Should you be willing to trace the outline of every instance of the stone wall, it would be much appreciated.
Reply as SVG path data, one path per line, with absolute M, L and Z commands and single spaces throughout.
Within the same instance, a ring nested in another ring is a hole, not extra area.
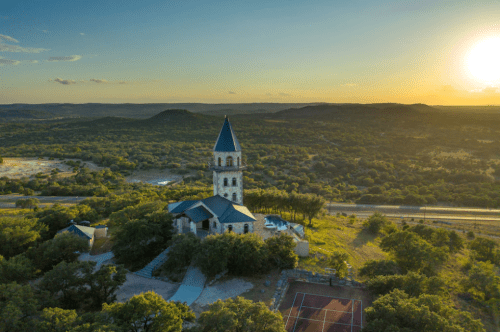
M 243 176 L 241 171 L 229 171 L 219 172 L 213 171 L 213 177 L 214 195 L 218 194 L 223 197 L 227 198 L 228 200 L 232 200 L 233 193 L 236 193 L 237 198 L 236 202 L 243 205 Z M 236 186 L 232 186 L 232 179 L 236 177 Z M 228 182 L 228 186 L 224 186 L 224 179 L 227 178 Z M 227 194 L 227 197 L 224 195 Z
M 308 257 L 309 255 L 309 242 L 307 241 L 298 241 L 296 242 L 295 253 L 300 257 Z
M 249 222 L 245 223 L 243 222 L 239 222 L 237 223 L 226 223 L 222 224 L 223 228 L 223 232 L 228 231 L 229 224 L 230 225 L 232 225 L 233 229 L 232 228 L 232 232 L 239 234 L 244 234 L 244 225 L 247 224 L 248 224 L 249 227 L 248 232 L 251 233 L 253 232 L 253 222 Z
M 292 281 L 301 281 L 336 286 L 341 286 L 361 288 L 366 287 L 362 283 L 355 281 L 351 273 L 349 277 L 341 279 L 336 277 L 335 273 L 329 274 L 321 274 L 299 269 L 293 269 L 289 270 L 284 270 L 281 272 L 281 276 L 277 283 L 276 290 L 271 301 L 270 309 L 274 311 L 278 310 L 288 290 L 289 284 Z

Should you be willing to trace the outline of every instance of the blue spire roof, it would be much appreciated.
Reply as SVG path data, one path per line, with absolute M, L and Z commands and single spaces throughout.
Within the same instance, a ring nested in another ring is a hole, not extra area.
M 224 123 L 220 132 L 217 140 L 214 147 L 213 151 L 220 152 L 232 152 L 241 151 L 241 148 L 237 139 L 233 131 L 230 122 L 226 116 Z

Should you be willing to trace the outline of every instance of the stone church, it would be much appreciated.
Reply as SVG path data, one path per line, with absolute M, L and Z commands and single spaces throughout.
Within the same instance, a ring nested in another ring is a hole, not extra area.
M 243 204 L 243 170 L 242 153 L 240 145 L 227 117 L 226 118 L 213 149 L 214 161 L 208 164 L 213 172 L 213 196 L 205 199 L 177 202 L 168 205 L 168 211 L 174 215 L 174 225 L 180 234 L 189 231 L 196 233 L 222 233 L 226 231 L 231 231 L 239 234 L 253 232 L 255 218 L 252 214 Z

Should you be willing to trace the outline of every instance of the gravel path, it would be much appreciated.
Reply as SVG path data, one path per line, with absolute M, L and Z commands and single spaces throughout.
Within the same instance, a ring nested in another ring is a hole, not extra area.
M 79 256 L 77 260 L 84 261 L 93 261 L 97 263 L 95 267 L 95 269 L 97 269 L 105 262 L 114 258 L 114 253 L 112 252 L 108 252 L 100 255 L 90 255 L 89 253 L 85 253 Z
M 224 300 L 229 298 L 233 298 L 244 293 L 253 288 L 253 284 L 244 280 L 235 278 L 223 282 L 217 283 L 212 286 L 206 287 L 198 298 L 195 302 L 195 304 L 202 306 L 210 304 L 215 302 L 219 299 Z
M 118 289 L 117 293 L 117 302 L 123 302 L 127 300 L 136 295 L 149 291 L 153 291 L 163 297 L 167 301 L 175 294 L 179 287 L 179 284 L 170 283 L 158 280 L 141 277 L 136 275 L 132 273 L 128 273 L 126 282 Z
M 190 305 L 199 297 L 203 290 L 206 280 L 205 276 L 198 268 L 191 265 L 188 269 L 181 285 L 175 294 L 169 301 L 176 301 L 185 302 Z

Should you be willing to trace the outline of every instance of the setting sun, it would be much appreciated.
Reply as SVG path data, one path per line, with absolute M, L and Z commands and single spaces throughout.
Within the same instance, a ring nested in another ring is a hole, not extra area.
M 496 37 L 483 40 L 474 46 L 474 47 L 468 55 L 467 60 L 468 69 L 473 77 L 483 83 L 492 83 L 500 81 L 500 37 Z

